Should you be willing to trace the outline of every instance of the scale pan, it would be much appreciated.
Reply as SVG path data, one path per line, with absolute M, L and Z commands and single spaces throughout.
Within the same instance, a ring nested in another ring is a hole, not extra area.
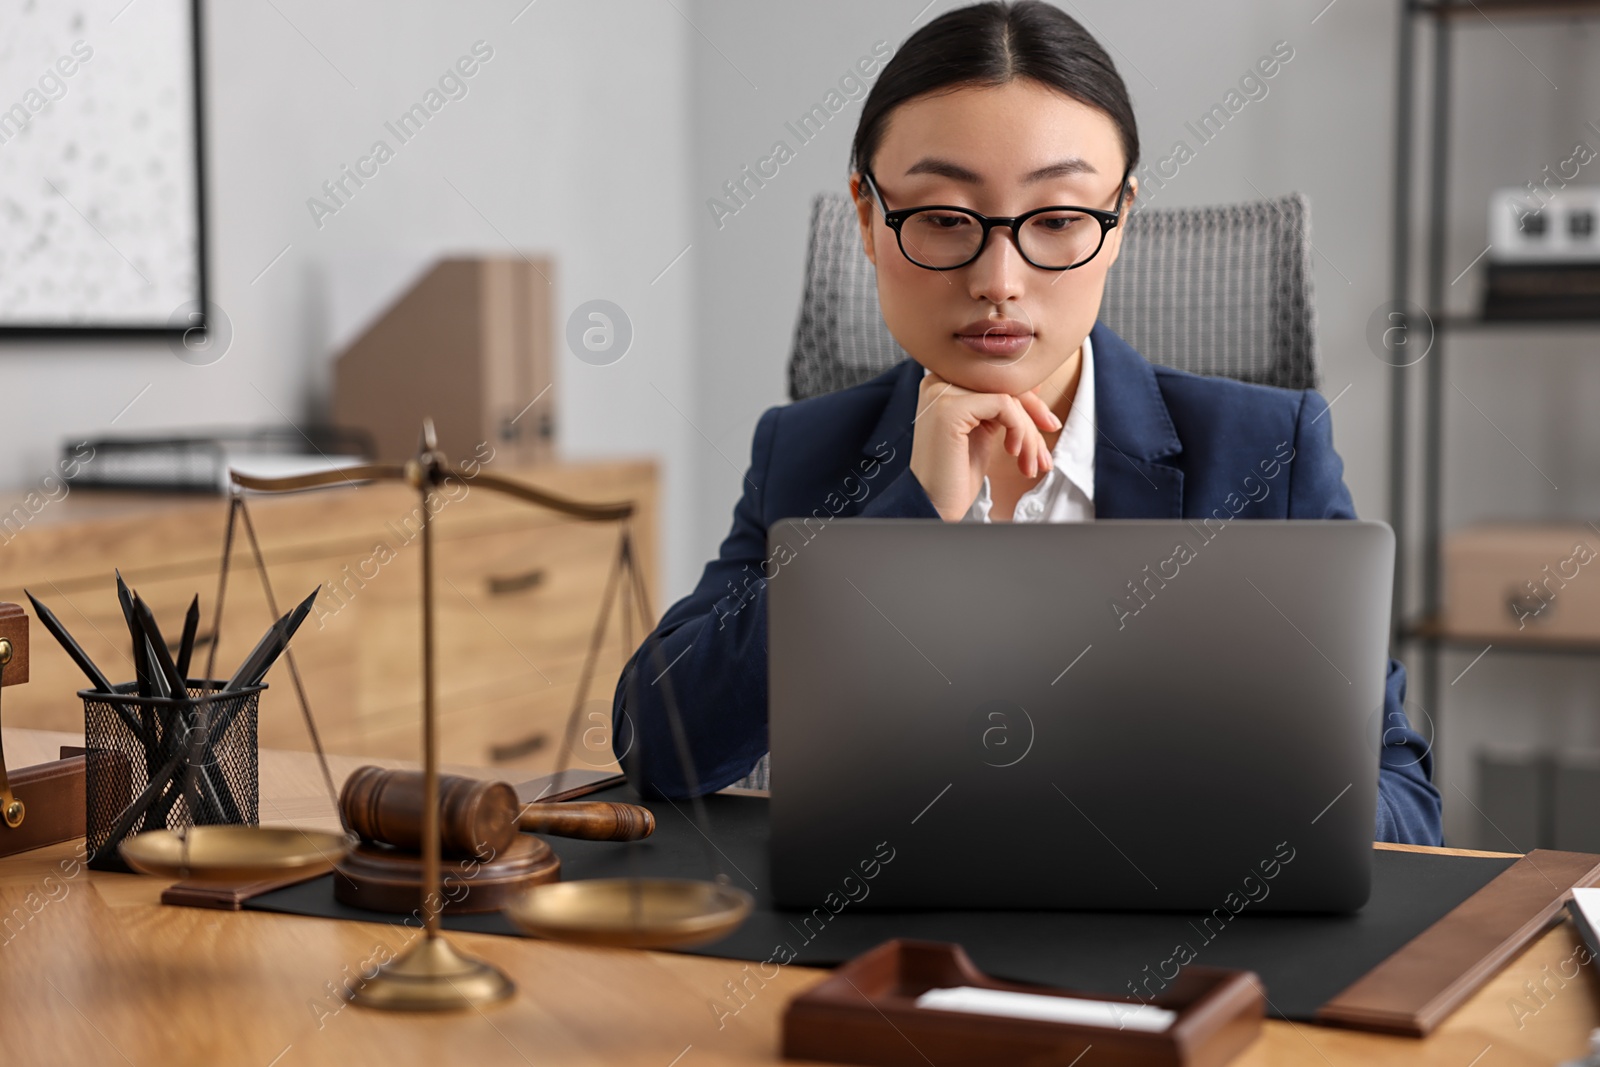
M 183 840 L 172 830 L 150 831 L 126 838 L 118 846 L 121 856 L 132 868 L 145 874 L 190 881 L 232 881 L 259 880 L 328 870 L 348 852 L 350 846 L 343 834 L 289 827 L 265 827 L 245 825 L 204 825 L 188 828 L 187 857 Z
M 670 948 L 712 942 L 740 926 L 755 905 L 752 897 L 743 890 L 710 882 L 674 879 L 597 879 L 544 884 L 527 890 L 505 909 L 507 916 L 524 931 L 552 940 L 602 946 L 636 948 Z

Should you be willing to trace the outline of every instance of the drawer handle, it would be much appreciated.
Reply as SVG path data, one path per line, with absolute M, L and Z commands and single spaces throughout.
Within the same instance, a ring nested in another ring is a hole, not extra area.
M 544 568 L 535 568 L 522 574 L 503 576 L 489 576 L 486 580 L 487 592 L 492 596 L 506 595 L 530 589 L 542 584 L 545 576 Z
M 1519 623 L 1519 630 L 1530 622 L 1537 622 L 1543 613 L 1553 606 L 1551 602 L 1543 600 L 1533 595 L 1514 590 L 1508 595 L 1506 603 L 1511 617 Z

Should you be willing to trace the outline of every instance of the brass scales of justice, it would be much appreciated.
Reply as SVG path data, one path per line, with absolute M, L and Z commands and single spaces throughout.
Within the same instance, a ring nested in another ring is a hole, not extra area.
M 231 471 L 231 495 L 212 631 L 219 634 L 235 528 L 242 519 L 271 613 L 279 613 L 243 491 L 292 492 L 346 483 L 401 481 L 419 492 L 422 589 L 422 741 L 423 763 L 421 904 L 426 915 L 423 940 L 381 967 L 377 975 L 344 994 L 358 1006 L 404 1011 L 445 1010 L 497 1002 L 514 994 L 514 982 L 493 964 L 463 954 L 441 933 L 441 907 L 427 907 L 428 900 L 441 901 L 441 852 L 433 579 L 432 495 L 447 478 L 456 478 L 583 521 L 622 523 L 618 551 L 610 573 L 558 759 L 557 782 L 566 770 L 576 726 L 615 599 L 621 601 L 621 624 L 627 642 L 630 602 L 646 635 L 653 624 L 631 537 L 632 502 L 587 505 L 481 470 L 470 476 L 440 453 L 431 420 L 425 420 L 417 456 L 402 465 L 372 463 L 283 478 L 259 478 Z M 521 891 L 504 912 L 522 930 L 547 939 L 617 947 L 666 948 L 715 941 L 743 923 L 754 901 L 719 872 L 715 881 L 636 877 L 547 882 Z M 118 847 L 129 866 L 148 874 L 194 881 L 264 880 L 302 873 L 309 877 L 331 870 L 358 841 L 342 811 L 291 647 L 285 654 L 300 710 L 344 832 L 246 825 L 185 825 L 176 830 L 152 830 L 129 837 Z M 663 691 L 680 759 L 693 786 L 694 776 L 670 682 Z M 210 677 L 218 640 L 212 640 L 205 677 Z M 704 810 L 696 799 L 696 819 L 704 833 Z

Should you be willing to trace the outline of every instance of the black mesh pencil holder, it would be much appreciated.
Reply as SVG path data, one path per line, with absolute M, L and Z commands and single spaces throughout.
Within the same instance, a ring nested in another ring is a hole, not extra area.
M 90 868 L 128 871 L 116 847 L 126 837 L 149 830 L 173 829 L 194 824 L 258 824 L 258 703 L 265 684 L 222 691 L 222 682 L 189 680 L 189 699 L 138 696 L 136 682 L 118 684 L 113 694 L 81 689 L 85 712 L 86 783 L 86 837 Z

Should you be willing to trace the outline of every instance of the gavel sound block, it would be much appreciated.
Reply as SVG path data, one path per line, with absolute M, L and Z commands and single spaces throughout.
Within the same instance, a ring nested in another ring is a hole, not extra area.
M 654 831 L 653 814 L 640 806 L 602 802 L 521 805 L 510 784 L 441 774 L 439 784 L 443 912 L 451 915 L 499 910 L 523 889 L 559 878 L 560 861 L 545 842 L 520 831 L 594 840 L 632 841 L 647 836 Z M 423 777 L 420 772 L 388 770 L 368 766 L 353 771 L 340 794 L 340 809 L 348 825 L 364 840 L 336 867 L 335 897 L 345 904 L 390 913 L 410 912 L 420 905 Z

